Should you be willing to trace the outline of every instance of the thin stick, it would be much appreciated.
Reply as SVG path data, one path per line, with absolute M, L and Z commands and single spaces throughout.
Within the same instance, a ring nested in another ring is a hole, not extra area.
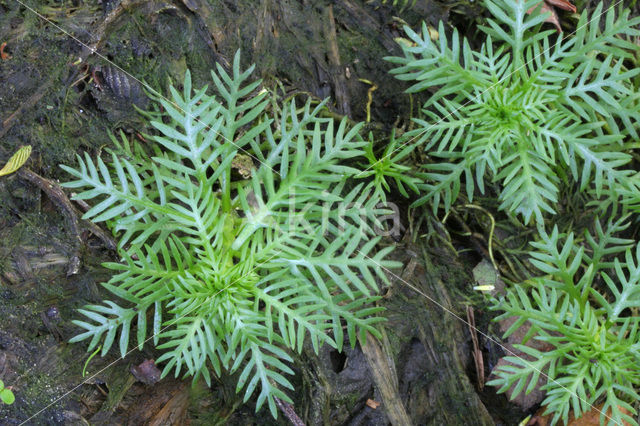
M 71 230 L 78 243 L 82 244 L 82 240 L 80 236 L 80 214 L 70 201 L 60 186 L 56 183 L 40 176 L 27 168 L 22 167 L 17 173 L 20 178 L 27 180 L 37 186 L 47 194 L 47 195 L 61 211 L 66 218 L 71 228 Z M 100 227 L 93 223 L 88 221 L 82 220 L 82 226 L 87 228 L 103 242 L 107 248 L 114 250 L 117 246 L 114 240 L 104 231 Z
M 305 424 L 296 413 L 293 407 L 289 402 L 283 401 L 277 397 L 274 396 L 275 401 L 277 406 L 280 410 L 289 420 L 294 426 L 305 426 Z

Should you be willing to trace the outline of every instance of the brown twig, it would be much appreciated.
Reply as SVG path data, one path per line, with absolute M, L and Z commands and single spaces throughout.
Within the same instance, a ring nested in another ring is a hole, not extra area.
M 107 248 L 114 250 L 117 247 L 115 241 L 104 231 L 98 226 L 91 222 L 79 219 L 80 214 L 70 201 L 60 186 L 56 183 L 42 177 L 27 168 L 22 167 L 17 173 L 20 178 L 27 180 L 37 186 L 47 194 L 47 195 L 61 211 L 67 220 L 71 229 L 72 234 L 79 243 L 83 244 L 80 234 L 80 226 L 86 228 L 99 238 L 104 243 Z
M 467 323 L 471 336 L 473 348 L 472 354 L 474 359 L 475 364 L 479 390 L 482 390 L 484 386 L 485 375 L 484 370 L 484 364 L 483 355 L 478 342 L 473 308 L 471 306 L 467 306 L 466 312 L 467 316 Z
M 280 410 L 289 420 L 294 426 L 305 426 L 305 424 L 296 413 L 292 405 L 285 401 L 283 401 L 277 397 L 274 397 L 277 406 Z

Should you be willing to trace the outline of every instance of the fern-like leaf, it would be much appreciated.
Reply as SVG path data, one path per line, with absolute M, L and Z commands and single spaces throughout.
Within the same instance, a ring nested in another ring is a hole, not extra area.
M 506 365 L 497 369 L 494 379 L 488 384 L 500 386 L 499 393 L 512 389 L 512 399 L 524 390 L 531 391 L 542 372 L 548 377 L 544 384 L 546 413 L 552 415 L 552 423 L 567 422 L 570 412 L 578 419 L 600 401 L 604 401 L 600 419 L 602 424 L 618 424 L 622 421 L 637 424 L 629 413 L 635 414 L 633 403 L 640 400 L 637 390 L 640 384 L 637 362 L 640 355 L 640 318 L 628 314 L 640 306 L 638 283 L 640 279 L 640 248 L 629 249 L 629 240 L 615 237 L 615 233 L 625 229 L 624 218 L 603 229 L 599 223 L 595 226 L 596 236 L 586 233 L 587 248 L 579 244 L 573 233 L 563 238 L 556 228 L 540 242 L 534 243 L 531 262 L 543 274 L 528 281 L 529 287 L 517 286 L 508 290 L 506 295 L 495 302 L 493 308 L 503 311 L 498 320 L 516 316 L 514 324 L 505 332 L 506 337 L 525 324 L 531 325 L 526 337 L 543 341 L 551 350 L 541 351 L 522 345 L 516 346 L 533 360 L 507 358 L 515 365 Z M 610 256 L 626 251 L 624 257 L 610 261 Z M 604 281 L 606 288 L 593 285 L 596 280 Z
M 84 330 L 71 341 L 90 339 L 89 349 L 102 342 L 104 356 L 118 337 L 121 356 L 126 355 L 130 334 L 136 326 L 139 349 L 151 338 L 162 354 L 156 362 L 164 363 L 163 376 L 171 373 L 202 378 L 210 385 L 212 373 L 239 372 L 238 392 L 243 391 L 245 401 L 257 392 L 257 409 L 266 403 L 275 418 L 277 414 L 275 398 L 291 401 L 284 391 L 293 389 L 287 375 L 292 374 L 290 350 L 300 352 L 307 337 L 316 351 L 325 343 L 340 349 L 346 340 L 342 330 L 345 323 L 350 345 L 356 345 L 358 333 L 380 335 L 375 328 L 381 308 L 375 306 L 380 282 L 386 282 L 384 270 L 397 264 L 386 259 L 391 248 L 379 248 L 374 232 L 388 210 L 379 206 L 381 193 L 352 181 L 360 171 L 346 162 L 364 157 L 365 142 L 358 133 L 363 126 L 321 117 L 325 102 L 313 107 L 310 100 L 300 108 L 293 99 L 283 105 L 279 116 L 266 116 L 267 95 L 260 90 L 260 82 L 248 82 L 252 68 L 240 71 L 240 56 L 236 55 L 230 74 L 219 68 L 212 78 L 219 97 L 206 94 L 207 87 L 194 91 L 188 71 L 181 91 L 171 86 L 171 100 L 155 95 L 163 110 L 147 113 L 153 129 L 148 139 L 156 143 L 148 152 L 121 137 L 108 165 L 102 158 L 78 157 L 79 169 L 62 166 L 76 179 L 63 185 L 80 190 L 75 198 L 94 201 L 84 218 L 105 222 L 121 237 L 118 247 L 122 262 L 105 264 L 116 273 L 104 287 L 130 307 L 123 307 L 111 301 L 87 306 L 79 312 L 88 319 L 74 323 Z M 250 176 L 237 179 L 232 169 L 241 158 L 249 162 Z M 148 314 L 154 322 L 148 327 Z
M 415 118 L 417 128 L 405 136 L 406 144 L 416 141 L 442 164 L 426 166 L 450 173 L 429 173 L 418 187 L 426 193 L 415 205 L 430 201 L 437 210 L 442 199 L 445 211 L 451 207 L 459 194 L 460 181 L 465 180 L 468 198 L 472 200 L 475 189 L 482 193 L 487 180 L 495 183 L 500 194 L 501 209 L 542 226 L 545 216 L 555 213 L 559 190 L 567 175 L 580 184 L 581 190 L 593 192 L 603 210 L 613 203 L 619 203 L 637 210 L 640 205 L 640 182 L 635 173 L 627 168 L 631 160 L 622 143 L 626 137 L 637 138 L 640 119 L 639 98 L 633 81 L 640 71 L 626 66 L 636 48 L 627 40 L 639 34 L 640 17 L 629 18 L 628 10 L 617 16 L 612 6 L 601 20 L 602 4 L 589 16 L 583 12 L 574 37 L 552 39 L 553 30 L 540 30 L 549 13 L 541 13 L 540 1 L 485 0 L 485 4 L 493 16 L 481 29 L 487 36 L 479 51 L 473 51 L 468 41 L 454 30 L 448 38 L 441 22 L 438 42 L 431 40 L 425 23 L 420 34 L 405 28 L 410 43 L 400 43 L 405 56 L 386 58 L 398 66 L 390 71 L 399 79 L 413 82 L 406 92 L 433 91 L 432 95 L 423 106 L 423 118 Z M 463 171 L 458 160 L 461 156 L 467 161 Z

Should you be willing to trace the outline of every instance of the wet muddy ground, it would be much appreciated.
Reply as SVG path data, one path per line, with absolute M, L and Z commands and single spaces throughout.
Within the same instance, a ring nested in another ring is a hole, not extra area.
M 66 178 L 58 164 L 73 164 L 77 152 L 88 152 L 92 157 L 112 144 L 107 133 L 122 131 L 134 139 L 147 129 L 132 105 L 145 109 L 149 102 L 137 78 L 164 93 L 170 81 L 180 81 L 186 69 L 191 69 L 196 88 L 208 82 L 208 72 L 218 63 L 227 68 L 237 48 L 243 50 L 243 65 L 257 64 L 255 78 L 264 78 L 264 86 L 281 96 L 302 92 L 319 99 L 331 97 L 333 114 L 365 120 L 368 95 L 372 94 L 370 129 L 383 133 L 393 126 L 403 126 L 421 98 L 403 95 L 403 84 L 386 74 L 390 66 L 381 58 L 400 53 L 394 41 L 403 20 L 414 26 L 423 18 L 433 26 L 441 19 L 471 34 L 482 11 L 475 3 L 419 1 L 402 11 L 380 1 L 234 0 L 169 0 L 165 1 L 113 0 L 34 1 L 0 0 L 0 43 L 6 43 L 0 63 L 0 159 L 5 160 L 21 145 L 32 144 L 34 152 L 23 171 L 0 179 L 0 379 L 12 387 L 17 399 L 12 406 L 0 405 L 0 424 L 265 424 L 288 424 L 283 415 L 276 423 L 263 412 L 255 414 L 253 402 L 243 405 L 235 392 L 234 377 L 223 377 L 211 389 L 168 377 L 156 383 L 153 369 L 144 361 L 158 357 L 150 348 L 119 360 L 114 352 L 87 361 L 86 345 L 66 343 L 77 331 L 70 321 L 78 316 L 73 310 L 104 297 L 100 284 L 110 276 L 100 262 L 116 260 L 112 238 L 104 231 L 80 220 L 80 206 L 71 203 L 55 183 Z M 407 231 L 400 235 L 396 256 L 405 266 L 395 273 L 417 288 L 413 290 L 397 279 L 383 300 L 388 320 L 384 327 L 384 339 L 340 354 L 325 347 L 318 356 L 308 349 L 296 362 L 294 410 L 308 425 L 465 424 L 515 424 L 522 415 L 490 390 L 478 391 L 469 330 L 457 317 L 443 312 L 444 307 L 462 318 L 472 300 L 470 269 L 481 259 L 477 254 L 454 260 L 446 247 L 434 247 Z M 475 322 L 485 331 L 490 317 L 478 307 Z M 487 365 L 499 356 L 481 341 Z M 440 307 L 419 293 L 431 296 Z M 406 211 L 402 220 L 409 226 Z

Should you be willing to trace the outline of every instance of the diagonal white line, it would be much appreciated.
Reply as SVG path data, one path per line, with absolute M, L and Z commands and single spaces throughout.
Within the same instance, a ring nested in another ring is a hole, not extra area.
M 473 102 L 473 99 L 469 99 L 464 103 L 447 114 L 434 123 L 427 127 L 421 132 L 398 146 L 389 153 L 383 156 L 378 160 L 356 175 L 355 177 L 358 177 L 369 170 L 376 165 L 389 158 L 394 154 L 417 139 L 435 126 L 436 126 L 446 119 L 450 117 L 461 109 Z M 514 74 L 521 70 L 534 61 L 551 50 L 553 46 L 550 45 L 549 48 L 543 50 L 537 55 L 533 57 L 495 83 L 486 88 L 486 89 L 475 97 L 478 98 L 503 82 Z M 578 30 L 587 26 L 596 19 L 600 19 L 604 14 L 622 2 L 622 0 L 618 0 L 617 2 L 596 16 L 591 17 L 587 22 L 562 38 L 563 42 L 571 36 L 577 33 Z M 524 1 L 522 0 L 510 0 L 513 1 Z
M 589 406 L 603 415 L 610 420 L 614 420 L 611 417 L 575 393 L 572 392 L 567 388 L 537 368 L 527 360 L 519 356 L 508 348 L 489 335 L 483 332 L 471 324 L 465 319 L 458 315 L 417 287 L 379 263 L 374 259 L 367 255 L 363 255 L 366 257 L 390 275 L 401 282 L 409 288 L 422 296 L 437 306 L 441 309 L 454 317 L 490 341 L 497 345 L 507 353 L 522 360 L 525 364 L 547 379 L 587 404 Z
M 99 52 L 93 47 L 85 43 L 63 28 L 47 18 L 34 9 L 27 5 L 21 0 L 14 0 L 34 14 L 51 25 L 82 46 L 90 50 L 92 54 L 94 54 L 149 90 L 155 94 L 173 105 L 178 109 L 200 124 L 202 121 L 188 113 L 173 101 L 156 91 L 148 84 L 134 76 Z M 249 151 L 241 147 L 231 140 L 227 138 L 219 132 L 215 131 L 217 135 L 222 137 L 225 141 L 230 143 L 249 156 L 268 168 L 279 176 L 281 176 L 280 173 L 267 164 L 263 162 Z M 206 128 L 210 130 L 210 125 Z
M 466 324 L 484 337 L 492 341 L 501 347 L 507 352 L 512 354 L 517 357 L 522 359 L 525 363 L 529 364 L 527 360 L 518 356 L 500 343 L 480 330 L 476 327 L 472 327 L 466 320 L 454 313 L 419 289 L 397 275 L 365 254 L 362 255 L 368 258 L 380 267 L 398 279 L 410 288 L 462 322 Z M 144 86 L 153 91 L 151 87 L 131 74 L 85 43 L 20 0 L 14 0 L 43 20 L 47 22 L 78 43 L 88 49 L 102 59 Z M 83 381 L 37 412 L 20 424 L 23 425 L 51 406 L 63 399 L 84 384 L 122 359 L 118 359 Z M 421 135 L 417 135 L 416 137 L 408 141 L 391 152 L 358 174 L 356 177 L 390 156 Z M 219 133 L 215 132 L 220 136 L 264 165 L 279 175 L 279 173 L 247 151 L 240 147 L 232 141 L 227 139 Z M 543 54 L 547 52 L 549 48 L 520 67 L 512 72 L 512 74 L 518 71 Z M 182 317 L 192 311 L 188 312 L 175 318 L 173 323 L 169 324 L 162 329 L 159 333 L 163 331 Z M 589 406 L 598 411 L 611 420 L 612 419 L 587 401 L 583 400 Z M 548 378 L 561 387 L 568 391 L 569 390 L 542 372 L 540 372 L 543 376 Z M 213 297 L 233 285 L 238 279 L 229 284 L 218 292 Z M 273 256 L 262 263 L 256 266 L 253 270 L 264 264 L 281 252 L 277 252 Z M 440 120 L 441 121 L 446 118 L 457 112 L 458 108 Z M 137 345 L 125 354 L 125 356 L 137 349 Z M 607 11 L 621 2 L 623 0 L 619 0 L 607 10 Z M 161 95 L 166 100 L 174 105 L 176 103 Z M 145 343 L 152 339 L 157 333 L 148 338 Z M 589 24 L 595 17 L 592 17 L 585 25 Z M 502 80 L 497 83 L 498 84 L 511 75 L 511 73 Z M 603 12 L 597 16 L 598 20 Z M 484 91 L 489 90 L 493 87 L 491 86 Z M 573 394 L 577 397 L 582 400 L 577 394 Z M 460 107 L 466 106 L 470 101 Z M 431 125 L 434 126 L 440 122 Z M 574 32 L 569 35 L 575 34 L 575 30 Z
M 48 408 L 57 403 L 72 393 L 77 389 L 91 380 L 112 366 L 119 362 L 131 353 L 137 350 L 138 346 L 137 344 L 122 357 L 117 359 L 90 376 L 41 409 L 22 422 L 21 426 L 25 424 L 30 420 L 34 418 Z M 168 328 L 176 323 L 180 319 L 186 316 L 201 306 L 202 305 L 196 305 L 193 309 L 177 316 L 160 330 L 149 337 L 144 341 L 144 345 L 157 335 L 159 335 Z M 245 278 L 243 275 L 227 285 L 216 293 L 208 297 L 213 298 L 227 289 L 237 282 Z M 258 268 L 267 263 L 272 259 L 282 253 L 280 250 L 268 258 L 254 267 L 250 272 L 254 272 Z

